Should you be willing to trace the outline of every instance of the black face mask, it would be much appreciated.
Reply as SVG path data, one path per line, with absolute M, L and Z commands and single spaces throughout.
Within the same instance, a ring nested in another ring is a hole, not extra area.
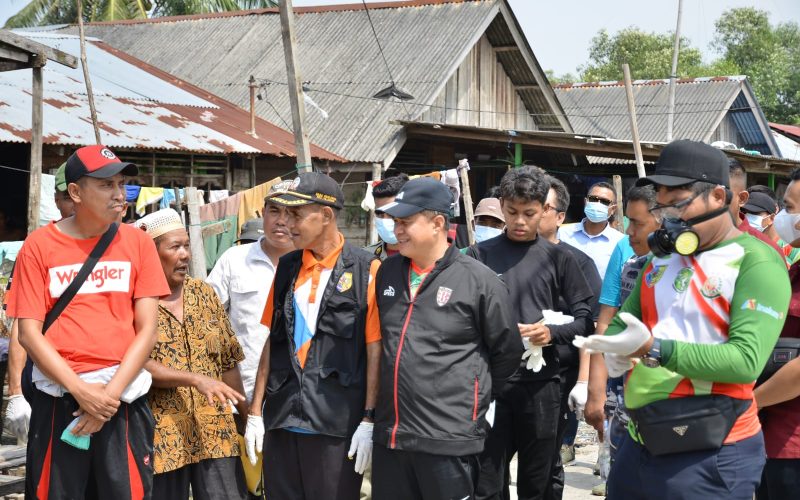
M 728 212 L 730 199 L 729 194 L 728 204 L 712 211 L 687 220 L 675 218 L 664 218 L 661 228 L 648 235 L 648 245 L 653 254 L 657 257 L 665 257 L 670 254 L 675 253 L 685 256 L 692 255 L 698 250 L 700 241 L 698 234 L 693 229 L 694 225 L 710 220 Z

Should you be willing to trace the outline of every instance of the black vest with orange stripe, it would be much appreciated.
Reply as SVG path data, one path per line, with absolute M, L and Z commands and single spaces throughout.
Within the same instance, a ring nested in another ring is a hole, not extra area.
M 344 437 L 352 435 L 363 416 L 366 386 L 366 367 L 365 330 L 368 305 L 367 298 L 370 265 L 374 256 L 345 242 L 342 252 L 338 258 L 322 296 L 316 329 L 303 369 L 297 359 L 294 338 L 294 292 L 296 280 L 302 264 L 302 250 L 291 252 L 280 259 L 275 278 L 272 329 L 270 333 L 270 370 L 265 397 L 264 418 L 267 430 L 296 427 L 331 436 Z

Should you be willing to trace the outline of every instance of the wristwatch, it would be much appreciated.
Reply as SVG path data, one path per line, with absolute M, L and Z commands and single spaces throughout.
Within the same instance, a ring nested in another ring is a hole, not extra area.
M 376 419 L 375 418 L 375 408 L 368 408 L 364 410 L 363 417 L 364 418 L 372 420 Z
M 660 341 L 658 338 L 654 338 L 653 344 L 647 354 L 641 358 L 641 361 L 644 366 L 650 368 L 656 368 L 661 366 L 661 356 Z

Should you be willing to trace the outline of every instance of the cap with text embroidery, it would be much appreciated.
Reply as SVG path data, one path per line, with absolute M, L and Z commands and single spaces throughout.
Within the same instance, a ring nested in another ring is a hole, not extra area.
M 66 162 L 65 173 L 65 180 L 67 184 L 76 182 L 81 178 L 85 176 L 97 178 L 108 178 L 120 173 L 126 176 L 134 176 L 138 175 L 138 167 L 133 163 L 121 161 L 116 155 L 105 146 L 101 145 L 93 145 L 80 148 L 71 155 Z
M 450 190 L 445 184 L 430 177 L 420 177 L 408 181 L 397 194 L 394 202 L 384 205 L 377 211 L 385 213 L 393 217 L 400 218 L 409 217 L 424 210 L 428 210 L 449 215 L 453 201 L 453 196 Z
M 344 194 L 336 181 L 326 174 L 315 172 L 306 172 L 301 174 L 289 184 L 268 194 L 265 201 L 288 207 L 301 206 L 314 203 L 328 206 L 339 209 L 344 208 Z

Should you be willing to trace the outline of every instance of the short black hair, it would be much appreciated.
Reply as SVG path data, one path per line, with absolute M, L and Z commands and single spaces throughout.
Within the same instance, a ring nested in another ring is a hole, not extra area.
M 613 186 L 609 183 L 604 181 L 600 181 L 595 183 L 591 185 L 587 191 L 587 196 L 594 188 L 598 187 L 601 188 L 608 189 L 612 192 L 614 197 L 614 201 L 616 202 L 616 192 Z
M 747 177 L 746 172 L 744 168 L 740 162 L 736 158 L 732 158 L 728 158 L 729 173 L 729 177 L 732 183 L 734 178 L 740 181 L 746 185 Z
M 789 176 L 791 181 L 796 181 L 800 180 L 800 167 L 799 167 L 792 170 Z
M 487 190 L 484 195 L 482 199 L 489 198 L 499 198 L 501 195 L 501 191 L 499 186 L 493 186 Z
M 541 168 L 530 165 L 525 165 L 508 171 L 501 180 L 500 187 L 500 197 L 504 199 L 511 200 L 516 199 L 528 202 L 538 202 L 544 205 L 550 188 L 550 183 L 545 172 Z
M 634 186 L 628 191 L 626 195 L 628 203 L 635 201 L 641 201 L 646 203 L 649 209 L 655 208 L 656 204 L 656 193 L 652 185 L 647 185 L 645 186 Z
M 548 175 L 547 178 L 550 183 L 550 188 L 555 192 L 556 198 L 556 206 L 552 207 L 558 212 L 566 212 L 570 204 L 570 196 L 564 183 L 558 178 Z
M 373 197 L 380 198 L 396 196 L 409 179 L 408 175 L 404 173 L 400 173 L 400 174 L 383 179 L 378 185 L 373 188 Z

